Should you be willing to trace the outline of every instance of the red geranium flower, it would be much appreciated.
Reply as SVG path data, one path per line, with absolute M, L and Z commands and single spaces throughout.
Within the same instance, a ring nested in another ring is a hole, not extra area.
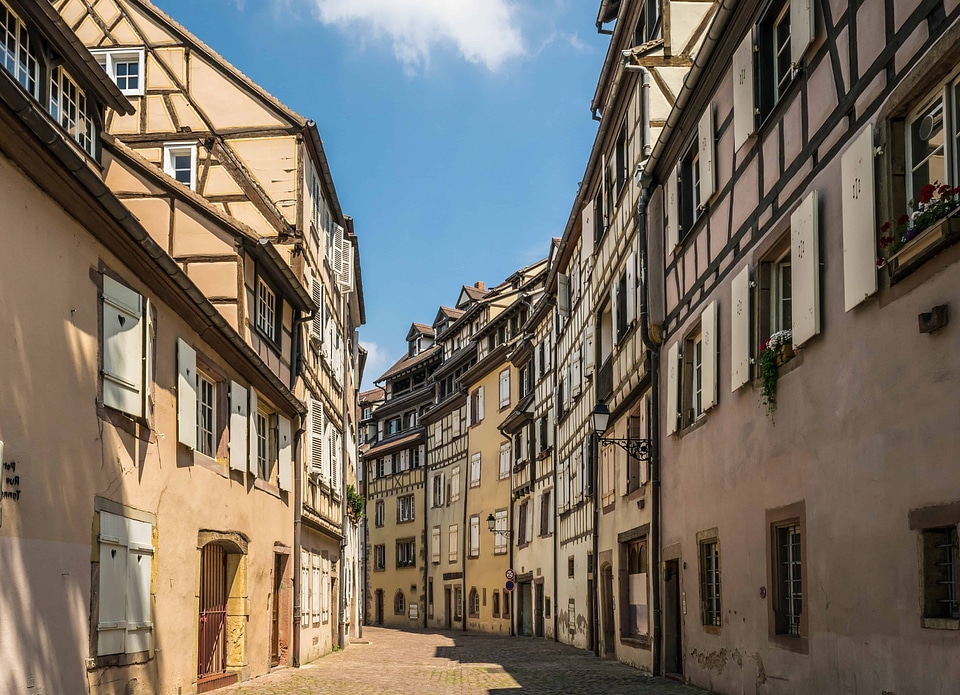
M 903 225 L 907 224 L 909 220 L 909 216 L 906 214 L 902 214 L 898 219 L 898 225 L 902 226 Z
M 890 229 L 891 225 L 890 221 L 886 221 L 881 227 L 881 232 L 886 232 Z
M 928 183 L 922 187 L 920 194 L 920 203 L 925 204 L 929 203 L 936 189 L 935 184 Z
M 948 184 L 944 184 L 940 186 L 938 190 L 938 194 L 942 196 L 943 195 L 947 193 L 951 190 L 951 188 Z

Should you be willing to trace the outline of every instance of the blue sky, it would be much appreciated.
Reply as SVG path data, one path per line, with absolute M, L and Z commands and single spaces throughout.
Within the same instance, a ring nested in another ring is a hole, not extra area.
M 164 10 L 282 101 L 319 125 L 344 214 L 353 216 L 360 243 L 367 322 L 360 339 L 370 352 L 364 388 L 405 352 L 404 338 L 412 321 L 431 323 L 440 304 L 453 305 L 463 284 L 499 282 L 518 268 L 547 255 L 550 237 L 561 236 L 597 130 L 588 110 L 609 38 L 597 33 L 594 24 L 600 0 L 266 0 L 155 0 Z

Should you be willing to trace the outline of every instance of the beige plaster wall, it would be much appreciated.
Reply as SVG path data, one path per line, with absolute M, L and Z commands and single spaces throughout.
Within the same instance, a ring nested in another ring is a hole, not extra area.
M 101 261 L 139 291 L 151 295 L 124 266 L 5 159 L 0 159 L 0 217 L 22 220 L 21 230 L 30 232 L 7 240 L 19 252 L 0 256 L 0 323 L 8 328 L 0 338 L 0 374 L 8 396 L 0 400 L 0 438 L 5 442 L 4 461 L 17 464 L 19 500 L 1 500 L 0 551 L 5 572 L 19 588 L 0 595 L 0 614 L 15 617 L 1 622 L 0 662 L 8 665 L 1 690 L 21 693 L 33 682 L 37 693 L 191 693 L 196 677 L 198 531 L 205 529 L 237 532 L 249 538 L 247 615 L 244 678 L 265 672 L 269 666 L 270 603 L 275 543 L 292 547 L 292 510 L 285 493 L 272 494 L 227 471 L 225 464 L 190 453 L 177 444 L 176 405 L 176 341 L 179 336 L 219 363 L 229 377 L 245 384 L 234 369 L 219 359 L 171 309 L 151 296 L 157 311 L 157 333 L 154 431 L 149 442 L 138 438 L 97 417 L 99 299 L 94 274 Z M 90 654 L 90 611 L 95 519 L 93 502 L 97 496 L 155 515 L 154 654 L 147 664 L 104 672 L 84 669 L 84 661 Z M 287 573 L 283 591 L 292 588 Z

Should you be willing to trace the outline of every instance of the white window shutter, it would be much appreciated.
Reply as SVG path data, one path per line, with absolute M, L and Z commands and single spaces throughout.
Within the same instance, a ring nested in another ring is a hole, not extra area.
M 801 64 L 805 51 L 815 38 L 815 2 L 811 0 L 790 0 L 790 28 L 791 60 L 795 68 Z
M 678 192 L 678 173 L 675 168 L 669 175 L 665 185 L 665 191 L 667 215 L 666 232 L 667 251 L 672 255 L 679 242 L 679 215 Z
M 713 104 L 709 103 L 699 123 L 698 134 L 700 179 L 699 183 L 700 203 L 704 206 L 715 191 L 715 139 L 713 109 Z
M 627 257 L 626 266 L 626 302 L 625 300 L 626 319 L 628 324 L 636 321 L 637 303 L 637 282 L 636 278 L 637 256 L 635 252 L 631 252 Z
M 594 328 L 592 319 L 584 329 L 583 344 L 583 350 L 584 370 L 586 375 L 592 374 L 595 366 Z
M 569 276 L 559 272 L 558 277 L 558 310 L 562 318 L 569 318 L 571 310 L 570 301 L 570 280 Z
M 311 295 L 316 308 L 311 324 L 311 334 L 322 343 L 324 338 L 324 286 L 319 276 L 315 273 L 311 273 Z
M 817 193 L 814 189 L 801 203 L 791 216 L 791 227 L 792 303 L 793 324 L 792 328 L 793 342 L 795 346 L 801 346 L 811 338 L 820 333 L 820 282 L 818 216 L 818 200 Z
M 197 434 L 196 353 L 194 349 L 181 339 L 178 339 L 178 387 L 177 394 L 178 416 L 178 441 L 191 449 L 195 449 L 197 444 Z
M 230 402 L 229 435 L 229 460 L 231 469 L 242 471 L 246 470 L 248 436 L 248 394 L 246 389 L 236 382 L 231 380 L 229 398 Z
M 343 272 L 343 250 L 344 230 L 342 226 L 335 224 L 332 250 L 333 256 L 332 262 L 334 273 L 336 274 L 338 283 Z
M 594 217 L 595 213 L 594 209 L 595 203 L 591 200 L 583 209 L 581 217 L 581 254 L 584 259 L 589 258 L 594 252 L 595 241 L 594 238 Z
M 743 40 L 733 56 L 732 70 L 734 83 L 733 87 L 734 105 L 734 152 L 738 151 L 754 132 L 755 128 L 754 66 L 753 61 L 753 35 L 751 30 Z
M 310 586 L 310 555 L 306 552 L 302 551 L 300 561 L 300 594 L 301 616 L 301 626 L 305 627 L 309 625 L 310 615 L 310 594 L 309 590 Z
M 750 267 L 746 265 L 734 278 L 731 286 L 731 392 L 735 392 L 750 381 L 750 370 L 751 348 L 750 340 L 752 315 L 751 310 Z
M 473 423 L 472 416 L 473 418 L 472 407 L 472 398 L 469 394 L 466 400 L 466 424 L 469 428 Z
M 148 299 L 144 299 L 144 354 L 142 376 L 143 374 L 141 404 L 143 416 L 152 430 L 153 428 L 154 407 L 152 388 L 155 359 L 154 351 L 156 332 L 152 302 Z
M 717 301 L 713 300 L 704 309 L 701 316 L 702 358 L 702 405 L 704 412 L 717 405 L 718 392 L 718 371 L 717 367 L 718 359 L 718 314 Z
M 615 276 L 610 288 L 610 298 L 612 325 L 613 341 L 616 345 L 619 341 L 618 329 L 620 312 L 624 308 L 619 306 L 617 294 L 618 285 L 618 281 Z
M 341 237 L 341 261 L 340 288 L 343 292 L 350 292 L 353 285 L 353 245 L 347 237 Z
M 249 391 L 249 454 L 247 470 L 255 478 L 258 474 L 258 436 L 257 427 L 258 397 L 255 389 L 251 387 Z
M 446 476 L 445 472 L 440 474 L 440 506 L 444 506 L 446 502 Z
M 502 408 L 510 404 L 510 376 L 509 369 L 502 371 L 499 378 L 499 407 Z
M 877 268 L 875 186 L 873 127 L 869 124 L 853 141 L 841 158 L 844 283 L 845 310 L 849 311 L 877 292 Z
M 101 511 L 100 515 L 99 570 L 99 614 L 97 630 L 98 643 L 97 648 L 98 655 L 120 654 L 125 652 L 127 591 L 128 579 L 128 541 L 125 518 Z
M 292 436 L 291 421 L 287 418 L 281 415 L 278 418 L 278 439 L 279 443 L 278 460 L 279 469 L 278 472 L 278 482 L 280 489 L 288 491 L 292 490 Z
M 331 480 L 330 482 L 331 488 L 335 494 L 340 494 L 340 482 L 341 478 L 340 473 L 342 457 L 341 458 L 342 436 L 339 430 L 333 429 L 331 439 L 331 449 L 330 453 L 331 469 Z
M 149 651 L 152 626 L 150 604 L 151 573 L 153 556 L 152 537 L 152 525 L 146 522 L 124 518 L 128 531 L 126 610 L 126 633 L 124 645 L 125 654 Z
M 582 366 L 580 350 L 575 350 L 571 355 L 571 373 L 570 388 L 572 396 L 577 396 L 581 393 L 582 381 Z
M 143 400 L 144 382 L 144 316 L 142 296 L 106 275 L 103 275 L 102 305 L 103 335 L 103 356 L 102 360 L 103 380 L 103 401 L 105 405 L 135 416 L 141 416 L 145 413 Z
M 667 362 L 667 401 L 665 414 L 666 418 L 666 435 L 676 434 L 679 414 L 679 388 L 680 384 L 679 375 L 679 343 L 675 343 L 668 349 Z
M 484 387 L 480 385 L 478 392 L 478 404 L 477 421 L 482 422 L 484 418 Z
M 310 398 L 310 421 L 309 425 L 310 447 L 310 468 L 312 473 L 318 476 L 322 475 L 323 467 L 323 408 L 322 403 L 319 399 Z

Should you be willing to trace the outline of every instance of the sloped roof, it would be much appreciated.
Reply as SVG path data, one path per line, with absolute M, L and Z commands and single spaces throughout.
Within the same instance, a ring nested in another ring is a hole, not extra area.
M 412 357 L 406 355 L 398 361 L 375 381 L 379 383 L 429 360 L 432 357 L 437 354 L 440 349 L 440 345 L 435 345 L 422 352 Z
M 358 393 L 358 401 L 361 403 L 372 403 L 385 400 L 385 390 L 379 387 L 366 391 Z

